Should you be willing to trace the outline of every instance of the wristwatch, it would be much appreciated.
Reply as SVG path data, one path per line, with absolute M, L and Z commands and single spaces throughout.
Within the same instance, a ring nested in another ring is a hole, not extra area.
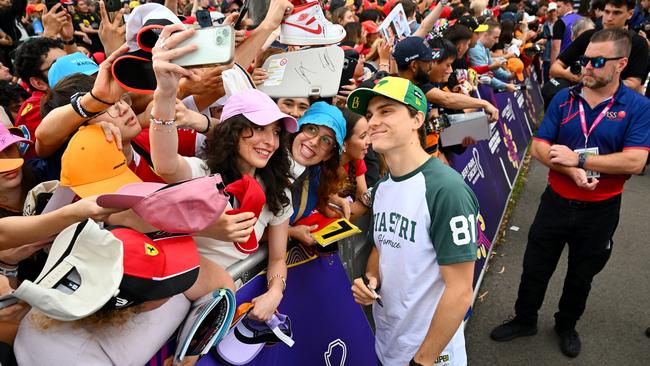
M 65 45 L 74 45 L 76 42 L 74 38 L 74 37 L 67 41 L 62 39 L 61 38 L 61 42 Z
M 409 366 L 423 366 L 423 365 L 415 361 L 414 358 L 412 358 L 409 363 Z
M 581 169 L 584 169 L 584 165 L 587 157 L 587 154 L 583 152 L 579 152 L 581 153 L 578 153 L 578 162 L 577 167 Z

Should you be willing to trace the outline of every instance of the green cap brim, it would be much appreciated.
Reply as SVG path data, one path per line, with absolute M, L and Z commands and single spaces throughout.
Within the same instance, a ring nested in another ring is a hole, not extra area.
M 371 99 L 376 96 L 383 96 L 390 99 L 396 100 L 396 99 L 382 93 L 376 92 L 375 90 L 367 88 L 358 88 L 353 91 L 349 96 L 346 103 L 347 107 L 352 111 L 358 114 L 365 116 L 367 111 L 368 104 Z M 402 101 L 398 100 L 398 102 L 403 103 Z

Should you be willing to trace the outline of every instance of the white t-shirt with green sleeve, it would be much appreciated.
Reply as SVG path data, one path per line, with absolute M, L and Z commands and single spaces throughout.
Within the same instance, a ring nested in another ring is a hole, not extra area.
M 373 218 L 371 226 L 374 243 L 379 253 L 379 268 L 381 279 L 380 293 L 384 306 L 373 303 L 373 314 L 376 327 L 376 352 L 383 365 L 406 365 L 415 354 L 424 339 L 445 286 L 439 266 L 476 261 L 478 200 L 459 174 L 436 158 L 431 158 L 411 173 L 400 177 L 388 175 L 378 182 L 373 192 Z M 467 361 L 462 324 L 440 356 L 436 365 L 464 365 Z

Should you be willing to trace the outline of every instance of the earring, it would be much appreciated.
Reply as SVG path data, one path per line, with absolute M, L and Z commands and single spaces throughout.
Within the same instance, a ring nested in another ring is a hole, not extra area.
M 346 152 L 346 147 L 345 144 L 342 148 L 342 152 Z

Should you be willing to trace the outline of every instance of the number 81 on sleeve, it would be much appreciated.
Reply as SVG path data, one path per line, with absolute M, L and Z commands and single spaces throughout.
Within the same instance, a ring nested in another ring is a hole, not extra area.
M 453 241 L 455 245 L 459 246 L 466 245 L 473 242 L 476 242 L 476 230 L 477 226 L 475 214 L 472 214 L 468 216 L 459 215 L 451 218 L 449 224 L 451 229 Z

